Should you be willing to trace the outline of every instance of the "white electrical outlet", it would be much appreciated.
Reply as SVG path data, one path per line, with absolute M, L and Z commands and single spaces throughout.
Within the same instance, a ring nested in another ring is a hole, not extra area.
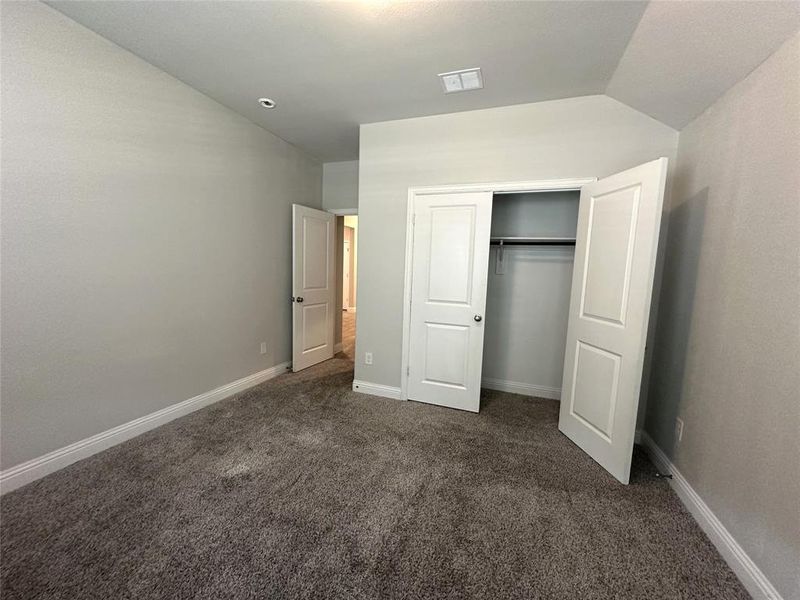
M 373 363 L 373 354 L 370 352 L 366 352 L 365 355 L 365 364 L 368 365 L 372 365 Z
M 677 442 L 681 442 L 683 434 L 684 428 L 684 421 L 680 418 L 676 418 L 675 431 L 675 435 Z
M 263 355 L 267 353 L 267 343 L 265 342 L 261 342 L 260 349 L 260 354 Z

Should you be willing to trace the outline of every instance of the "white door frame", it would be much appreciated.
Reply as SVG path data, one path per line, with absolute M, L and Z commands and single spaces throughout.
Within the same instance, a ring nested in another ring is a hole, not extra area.
M 408 187 L 404 285 L 401 378 L 400 400 L 408 400 L 408 384 L 411 312 L 411 291 L 413 262 L 414 212 L 416 197 L 424 195 L 469 192 L 513 193 L 559 191 L 579 191 L 583 185 L 597 181 L 597 177 L 565 179 L 482 183 Z

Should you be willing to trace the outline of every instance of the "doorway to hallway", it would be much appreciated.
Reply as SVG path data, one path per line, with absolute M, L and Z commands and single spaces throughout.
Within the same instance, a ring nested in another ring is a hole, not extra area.
M 337 217 L 337 228 L 339 243 L 338 249 L 341 259 L 339 263 L 339 283 L 341 292 L 339 296 L 340 310 L 340 326 L 337 332 L 337 350 L 351 360 L 355 359 L 356 314 L 357 308 L 358 252 L 358 215 L 347 215 Z

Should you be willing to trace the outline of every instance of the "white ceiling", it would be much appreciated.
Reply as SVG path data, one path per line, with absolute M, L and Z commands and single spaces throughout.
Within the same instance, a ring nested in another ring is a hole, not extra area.
M 387 0 L 340 2 L 267 1 L 239 2 L 115 1 L 53 0 L 51 6 L 325 162 L 358 158 L 358 124 L 599 93 L 606 93 L 676 128 L 684 125 L 773 52 L 800 24 L 800 2 L 654 2 L 650 6 L 642 2 L 394 2 Z M 444 96 L 436 73 L 480 66 L 486 85 L 485 89 Z M 275 99 L 279 106 L 270 112 L 256 104 L 262 95 Z
M 702 112 L 732 86 L 743 78 L 767 58 L 800 27 L 800 2 L 688 2 L 672 2 L 660 1 L 649 4 L 606 90 L 607 94 L 646 113 L 659 120 L 678 129 L 682 128 Z

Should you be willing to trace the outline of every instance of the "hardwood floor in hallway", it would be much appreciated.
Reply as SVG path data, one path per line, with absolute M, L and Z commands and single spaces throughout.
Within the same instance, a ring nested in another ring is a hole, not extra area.
M 342 353 L 349 359 L 354 360 L 355 356 L 356 315 L 355 313 L 351 312 L 343 311 L 342 316 Z

